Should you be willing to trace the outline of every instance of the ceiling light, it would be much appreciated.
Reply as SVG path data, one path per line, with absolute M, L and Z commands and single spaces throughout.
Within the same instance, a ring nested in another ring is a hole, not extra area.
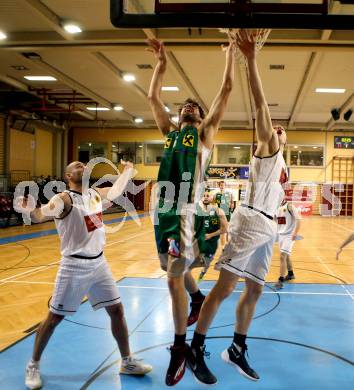
M 299 147 L 296 145 L 293 147 L 296 149 Z
M 57 81 L 57 79 L 51 76 L 24 76 L 25 79 L 31 81 Z
M 121 105 L 115 105 L 114 108 L 115 111 L 123 111 L 123 106 Z
M 65 30 L 66 31 L 71 34 L 81 33 L 82 31 L 82 30 L 77 24 L 71 23 L 67 23 L 63 26 Z
M 232 148 L 236 149 L 240 149 L 240 146 L 235 146 Z
M 173 122 L 178 123 L 179 119 L 179 117 L 178 116 L 174 116 L 171 118 Z
M 315 92 L 320 93 L 343 93 L 347 90 L 346 89 L 338 88 L 317 88 L 316 87 Z
M 86 107 L 87 110 L 92 111 L 110 111 L 110 109 L 106 107 Z
M 179 91 L 179 88 L 176 86 L 163 86 L 162 89 L 162 91 Z
M 142 123 L 143 121 L 143 119 L 141 118 L 135 118 L 134 121 L 136 123 Z
M 129 82 L 135 81 L 135 79 L 136 79 L 134 75 L 132 74 L 126 73 L 128 74 L 124 74 L 123 77 L 124 81 Z
M 164 107 L 166 112 L 170 112 L 170 110 L 168 106 L 166 106 Z
M 112 147 L 114 148 L 118 147 L 114 144 L 112 144 Z
M 7 39 L 7 36 L 4 32 L 0 31 L 0 40 L 3 40 Z
M 139 145 L 139 148 L 142 148 L 143 146 L 144 145 Z
M 91 147 L 92 145 L 92 143 L 88 143 L 88 146 Z
M 313 149 L 317 149 L 318 147 L 317 146 L 313 146 Z

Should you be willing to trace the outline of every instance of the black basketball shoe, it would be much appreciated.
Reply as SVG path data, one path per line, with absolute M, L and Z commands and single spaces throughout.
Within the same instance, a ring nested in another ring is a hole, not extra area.
M 208 368 L 204 360 L 204 355 L 209 359 L 210 353 L 205 351 L 205 346 L 201 346 L 203 347 L 195 348 L 191 347 L 188 354 L 187 359 L 187 366 L 192 372 L 196 380 L 201 383 L 207 385 L 214 385 L 217 383 L 217 379 L 211 372 Z
M 240 374 L 251 380 L 256 381 L 260 379 L 258 375 L 249 365 L 245 357 L 245 354 L 247 350 L 247 346 L 246 345 L 242 348 L 233 343 L 230 347 L 222 352 L 221 356 L 224 361 L 234 366 L 238 370 Z

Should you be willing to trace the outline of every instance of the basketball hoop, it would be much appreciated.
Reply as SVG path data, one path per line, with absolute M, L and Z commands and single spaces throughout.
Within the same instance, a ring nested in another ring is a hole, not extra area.
M 249 29 L 251 30 L 246 30 L 250 33 L 255 37 L 256 47 L 256 51 L 259 52 L 265 43 L 271 31 L 270 29 Z M 220 28 L 219 31 L 226 34 L 232 38 L 232 39 L 236 40 L 236 37 L 240 29 L 238 29 Z M 244 56 L 239 48 L 237 46 L 236 51 L 236 60 L 241 64 L 245 65 L 246 61 Z

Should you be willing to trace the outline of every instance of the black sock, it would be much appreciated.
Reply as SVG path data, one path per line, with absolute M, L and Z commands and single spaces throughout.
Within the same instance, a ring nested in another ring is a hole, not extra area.
M 288 273 L 289 276 L 293 276 L 294 275 L 293 270 L 289 270 Z
M 180 335 L 175 334 L 174 345 L 176 347 L 181 347 L 185 345 L 186 338 L 186 334 Z
M 202 347 L 203 346 L 205 341 L 206 335 L 200 334 L 196 332 L 194 332 L 193 338 L 191 343 L 191 347 L 194 348 Z
M 239 334 L 235 332 L 234 335 L 233 342 L 239 346 L 241 347 L 245 346 L 245 343 L 247 335 L 245 335 Z
M 278 280 L 281 282 L 284 282 L 285 280 L 286 279 L 282 276 L 280 276 Z
M 194 293 L 191 293 L 190 295 L 192 302 L 199 302 L 203 300 L 204 296 L 198 288 L 198 291 Z

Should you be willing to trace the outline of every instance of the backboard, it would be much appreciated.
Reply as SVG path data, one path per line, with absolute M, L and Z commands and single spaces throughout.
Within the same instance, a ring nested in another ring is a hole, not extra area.
M 354 30 L 354 12 L 336 14 L 332 10 L 336 8 L 329 5 L 328 0 L 111 0 L 111 21 L 114 26 L 120 28 L 174 28 L 178 27 L 231 28 L 312 29 L 323 29 Z M 340 0 L 350 7 L 354 0 Z

